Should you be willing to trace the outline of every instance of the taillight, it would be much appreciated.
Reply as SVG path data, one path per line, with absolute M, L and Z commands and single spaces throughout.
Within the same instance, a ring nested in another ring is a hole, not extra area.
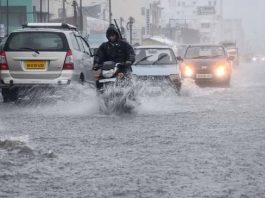
M 66 56 L 63 68 L 65 70 L 73 70 L 74 68 L 74 64 L 73 55 L 71 50 L 68 50 L 66 54 Z
M 6 55 L 4 51 L 0 51 L 0 70 L 8 70 L 9 68 L 7 62 Z

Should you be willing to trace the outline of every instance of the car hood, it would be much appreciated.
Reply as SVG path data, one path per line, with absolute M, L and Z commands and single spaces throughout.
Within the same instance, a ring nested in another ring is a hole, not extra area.
M 138 66 L 133 65 L 132 67 L 133 71 L 133 74 L 140 76 L 167 76 L 173 74 L 179 74 L 179 69 L 177 65 L 136 65 Z

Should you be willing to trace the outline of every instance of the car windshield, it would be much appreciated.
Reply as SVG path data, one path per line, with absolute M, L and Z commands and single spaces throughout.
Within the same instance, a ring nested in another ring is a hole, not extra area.
M 225 52 L 223 47 L 219 46 L 192 46 L 188 48 L 185 55 L 185 58 L 191 59 L 206 58 L 216 58 L 225 57 Z
M 135 49 L 136 57 L 135 65 L 165 65 L 176 64 L 176 58 L 173 52 L 174 51 L 169 48 L 160 48 L 162 49 L 156 48 L 137 48 L 139 49 Z
M 45 51 L 67 51 L 68 48 L 65 36 L 61 33 L 43 32 L 20 32 L 18 33 L 13 33 L 10 37 L 7 42 L 6 49 L 8 51 L 32 50 Z

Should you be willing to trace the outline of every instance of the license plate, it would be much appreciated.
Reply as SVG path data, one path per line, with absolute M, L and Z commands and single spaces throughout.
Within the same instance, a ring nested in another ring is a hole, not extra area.
M 111 78 L 109 79 L 102 79 L 98 81 L 101 83 L 112 82 L 116 82 L 116 78 Z
M 46 65 L 46 61 L 25 61 L 26 69 L 31 70 L 44 70 Z
M 209 79 L 213 77 L 213 75 L 211 74 L 196 74 L 196 78 L 201 79 Z

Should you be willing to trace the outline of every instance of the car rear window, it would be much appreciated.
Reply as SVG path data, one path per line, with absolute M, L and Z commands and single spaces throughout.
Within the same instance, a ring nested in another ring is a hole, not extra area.
M 30 48 L 35 50 L 42 51 L 67 51 L 69 48 L 66 37 L 63 33 L 51 32 L 15 32 L 17 33 L 12 33 L 8 39 L 5 46 L 5 51 L 22 51 Z

